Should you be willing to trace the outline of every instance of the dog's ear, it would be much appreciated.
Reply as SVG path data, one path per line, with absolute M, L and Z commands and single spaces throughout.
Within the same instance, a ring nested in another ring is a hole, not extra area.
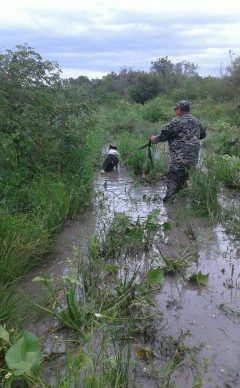
M 117 147 L 113 145 L 110 145 L 109 149 L 117 150 Z

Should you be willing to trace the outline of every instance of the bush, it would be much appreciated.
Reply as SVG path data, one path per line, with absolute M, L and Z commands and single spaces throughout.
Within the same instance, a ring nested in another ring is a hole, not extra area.
M 153 123 L 160 121 L 158 120 L 166 121 L 170 119 L 173 115 L 173 109 L 172 111 L 173 104 L 172 102 L 161 97 L 158 97 L 154 99 L 145 103 L 142 109 L 142 114 L 143 118 Z
M 140 72 L 135 72 L 134 77 L 132 80 L 128 90 L 129 95 L 131 100 L 137 103 L 144 104 L 146 101 L 151 99 L 155 97 L 161 90 L 161 82 L 159 77 L 157 74 L 144 72 L 142 71 L 138 71 Z
M 212 153 L 214 152 L 218 154 L 225 155 L 240 157 L 240 136 L 239 129 L 235 127 L 230 127 L 229 130 L 225 130 L 221 132 L 211 133 L 213 134 L 210 133 L 204 141 L 204 147 L 207 151 Z

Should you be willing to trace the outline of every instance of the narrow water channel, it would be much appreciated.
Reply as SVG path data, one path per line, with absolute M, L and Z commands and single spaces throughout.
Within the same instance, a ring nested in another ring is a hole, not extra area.
M 165 329 L 167 334 L 177 337 L 183 332 L 190 332 L 185 341 L 186 345 L 193 346 L 203 345 L 196 357 L 200 367 L 205 360 L 208 365 L 204 380 L 204 387 L 240 387 L 239 367 L 240 363 L 240 244 L 227 235 L 221 225 L 209 226 L 206 220 L 199 219 L 192 217 L 184 217 L 182 210 L 184 203 L 182 198 L 168 205 L 162 204 L 165 188 L 161 182 L 152 185 L 134 184 L 127 174 L 123 167 L 117 172 L 97 175 L 94 185 L 95 196 L 92 209 L 80 217 L 78 221 L 69 224 L 57 238 L 55 250 L 50 261 L 43 267 L 32 272 L 25 281 L 23 287 L 24 291 L 33 296 L 39 293 L 38 285 L 32 283 L 31 279 L 38 274 L 44 273 L 48 276 L 56 277 L 69 271 L 74 260 L 74 251 L 78 249 L 84 253 L 88 236 L 102 228 L 103 224 L 109 224 L 117 212 L 125 213 L 135 221 L 138 217 L 145 219 L 153 209 L 160 209 L 159 220 L 160 224 L 169 220 L 171 227 L 161 238 L 157 235 L 154 242 L 154 254 L 158 256 L 160 251 L 174 259 L 193 253 L 199 256 L 198 270 L 205 274 L 209 274 L 208 284 L 204 286 L 192 285 L 179 275 L 166 275 L 163 288 L 156 296 L 156 305 L 163 314 L 167 325 Z M 190 388 L 193 384 L 191 368 L 183 368 L 177 377 L 176 386 Z M 32 330 L 47 337 L 49 330 L 48 326 L 45 322 L 38 331 L 33 325 Z M 152 387 L 149 381 L 139 376 L 139 387 Z M 158 344 L 158 337 L 153 345 L 157 348 Z

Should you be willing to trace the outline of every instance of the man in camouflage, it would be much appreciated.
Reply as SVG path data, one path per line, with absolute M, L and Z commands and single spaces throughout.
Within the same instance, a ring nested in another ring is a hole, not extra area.
M 198 161 L 200 146 L 200 140 L 206 138 L 206 133 L 200 122 L 195 118 L 189 114 L 190 110 L 190 106 L 189 102 L 185 100 L 180 100 L 175 107 L 176 117 L 168 123 L 162 127 L 160 135 L 155 136 L 151 136 L 149 140 L 152 144 L 168 141 L 170 157 L 170 166 L 168 174 L 167 189 L 165 196 L 163 199 L 164 202 L 168 201 L 170 197 L 179 191 L 185 184 L 189 176 L 189 170 L 197 165 Z

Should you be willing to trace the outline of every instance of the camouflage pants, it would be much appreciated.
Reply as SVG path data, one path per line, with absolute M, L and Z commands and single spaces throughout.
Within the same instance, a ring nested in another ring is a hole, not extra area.
M 168 174 L 167 185 L 167 190 L 165 196 L 168 197 L 172 196 L 184 187 L 189 177 L 189 169 L 195 166 L 192 164 L 183 164 L 177 163 L 179 164 L 171 164 L 170 167 Z

